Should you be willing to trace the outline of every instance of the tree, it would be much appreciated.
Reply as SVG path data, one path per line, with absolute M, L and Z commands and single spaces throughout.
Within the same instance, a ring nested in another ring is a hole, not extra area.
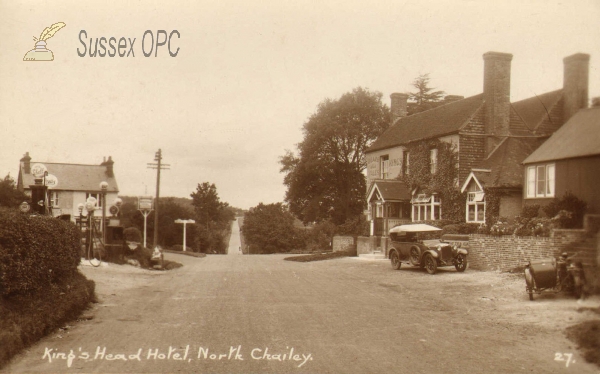
M 337 100 L 326 99 L 319 104 L 316 111 L 303 126 L 304 139 L 298 146 L 298 157 L 290 151 L 280 158 L 281 172 L 285 173 L 284 183 L 287 187 L 285 200 L 289 205 L 290 211 L 305 223 L 318 222 L 329 219 L 338 225 L 361 214 L 365 206 L 364 195 L 366 188 L 363 172 L 366 167 L 365 150 L 389 125 L 389 109 L 381 100 L 382 96 L 381 92 L 373 92 L 359 87 L 343 95 Z
M 431 91 L 435 89 L 428 86 L 430 81 L 429 74 L 422 74 L 413 81 L 412 86 L 416 88 L 417 92 L 409 93 L 409 100 L 407 108 L 408 115 L 410 115 L 431 109 L 441 104 L 445 93 L 444 91 Z
M 282 203 L 266 204 L 261 203 L 257 206 L 252 208 L 245 214 L 242 229 L 245 239 L 251 247 L 251 253 L 268 253 L 289 252 L 296 244 L 298 235 L 297 230 L 294 226 L 294 217 L 286 208 Z
M 197 185 L 196 192 L 191 194 L 193 207 L 195 212 L 195 219 L 197 226 L 195 239 L 193 242 L 193 246 L 207 253 L 225 253 L 227 249 L 225 240 L 228 235 L 230 229 L 231 223 L 235 216 L 233 211 L 226 202 L 221 202 L 215 185 L 206 182 Z
M 24 201 L 28 201 L 31 199 L 21 191 L 16 188 L 16 184 L 14 180 L 8 173 L 3 180 L 0 180 L 0 206 L 8 207 L 13 208 L 17 207 Z

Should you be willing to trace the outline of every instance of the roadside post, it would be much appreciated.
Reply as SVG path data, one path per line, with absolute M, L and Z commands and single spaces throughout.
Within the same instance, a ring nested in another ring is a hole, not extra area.
M 146 249 L 147 239 L 147 218 L 150 213 L 153 209 L 153 196 L 139 196 L 138 199 L 138 209 L 144 217 L 144 226 L 143 245 Z
M 186 251 L 186 224 L 191 223 L 189 224 L 194 224 L 195 222 L 195 220 L 190 219 L 184 220 L 186 219 L 178 219 L 173 222 L 180 224 L 183 224 L 183 251 Z

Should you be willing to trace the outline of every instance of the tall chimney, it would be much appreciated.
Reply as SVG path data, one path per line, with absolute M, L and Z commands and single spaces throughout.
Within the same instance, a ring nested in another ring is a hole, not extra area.
M 492 151 L 500 140 L 499 137 L 509 136 L 510 110 L 510 79 L 512 54 L 496 52 L 488 52 L 483 55 L 484 63 L 484 85 L 485 115 L 486 151 L 486 156 Z
M 29 152 L 26 152 L 26 153 L 21 160 L 20 158 L 21 166 L 22 170 L 23 168 L 23 173 L 26 174 L 30 174 L 31 172 L 31 157 L 29 156 Z
M 391 125 L 399 118 L 407 116 L 407 102 L 409 95 L 402 93 L 393 93 L 390 95 L 391 101 Z
M 106 173 L 108 177 L 114 177 L 114 173 L 113 169 L 114 161 L 113 161 L 111 156 L 110 156 L 107 158 L 109 159 L 104 162 L 103 161 L 103 165 L 106 165 Z
M 578 53 L 563 59 L 564 67 L 563 89 L 564 95 L 564 120 L 565 122 L 580 109 L 587 108 L 588 96 L 589 66 L 590 54 Z

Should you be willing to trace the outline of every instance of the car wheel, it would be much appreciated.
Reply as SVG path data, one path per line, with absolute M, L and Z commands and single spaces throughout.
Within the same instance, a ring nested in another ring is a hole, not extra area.
M 409 260 L 412 266 L 419 266 L 420 262 L 420 253 L 418 248 L 417 247 L 413 247 L 410 249 L 410 253 Z
M 392 266 L 394 270 L 398 270 L 401 268 L 401 264 L 398 253 L 397 251 L 393 250 L 390 255 L 390 258 Z
M 435 274 L 437 270 L 437 263 L 436 261 L 431 254 L 427 253 L 426 253 L 423 258 L 424 266 L 426 270 L 429 274 Z
M 468 263 L 465 255 L 463 254 L 459 254 L 456 259 L 455 262 L 455 267 L 458 272 L 463 272 L 467 269 L 468 265 Z

